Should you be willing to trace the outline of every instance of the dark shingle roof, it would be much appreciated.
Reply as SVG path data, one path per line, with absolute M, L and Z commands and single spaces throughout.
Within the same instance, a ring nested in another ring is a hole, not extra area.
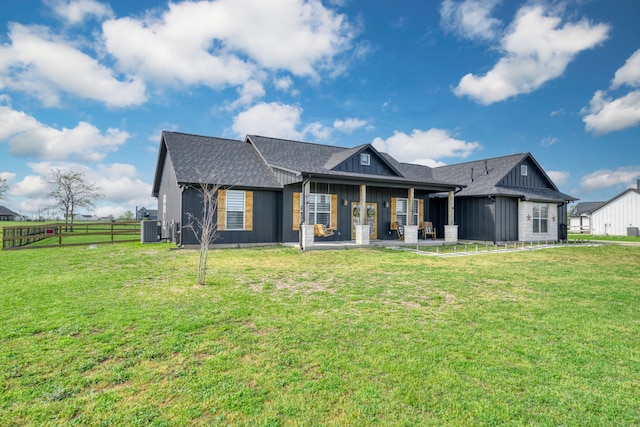
M 252 135 L 246 137 L 256 148 L 268 165 L 295 172 L 356 178 L 357 179 L 368 180 L 377 178 L 392 182 L 418 183 L 426 185 L 431 184 L 452 187 L 461 186 L 455 181 L 448 181 L 444 179 L 437 179 L 432 176 L 430 167 L 425 166 L 400 163 L 388 154 L 378 152 L 373 146 L 366 144 L 351 148 L 347 148 Z M 392 176 L 378 177 L 368 174 L 340 171 L 331 169 L 367 147 L 379 154 L 382 161 L 387 163 L 391 169 L 396 171 L 400 176 Z
M 576 204 L 574 208 L 571 210 L 570 215 L 572 217 L 578 217 L 585 214 L 589 214 L 599 208 L 607 202 L 583 202 Z
M 221 184 L 225 186 L 251 187 L 262 188 L 282 188 L 282 186 L 276 179 L 269 167 L 265 165 L 253 146 L 247 142 L 241 141 L 164 131 L 162 136 L 174 169 L 178 183 L 189 184 L 199 183 L 202 178 L 214 174 Z
M 0 206 L 0 216 L 13 216 L 18 217 L 21 216 L 17 213 L 12 211 L 4 206 Z
M 437 179 L 454 182 L 463 182 L 467 187 L 460 191 L 456 196 L 503 196 L 522 197 L 529 200 L 540 200 L 561 202 L 568 200 L 577 200 L 573 197 L 559 192 L 551 180 L 547 178 L 552 188 L 539 188 L 503 186 L 497 184 L 512 170 L 528 158 L 536 165 L 538 164 L 530 153 L 522 153 L 511 155 L 439 167 L 432 169 L 433 176 Z M 541 173 L 546 176 L 542 168 L 537 166 Z

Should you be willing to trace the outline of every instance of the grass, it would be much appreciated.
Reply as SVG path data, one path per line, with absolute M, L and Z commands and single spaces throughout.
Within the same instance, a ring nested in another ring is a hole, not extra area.
M 618 246 L 576 247 L 459 258 L 437 258 L 384 249 L 302 252 L 287 248 L 212 250 L 208 286 L 195 286 L 197 253 L 161 245 L 128 244 L 0 252 L 0 426 L 44 425 L 247 425 L 270 426 L 317 425 L 640 425 L 640 278 L 638 274 L 640 248 Z

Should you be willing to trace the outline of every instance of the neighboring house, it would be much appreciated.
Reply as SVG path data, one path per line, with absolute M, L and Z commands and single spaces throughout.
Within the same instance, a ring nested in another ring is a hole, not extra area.
M 472 163 L 435 168 L 399 162 L 389 155 L 378 151 L 370 144 L 347 148 L 249 135 L 242 141 L 163 131 L 152 193 L 158 200 L 158 219 L 162 225 L 162 237 L 181 245 L 198 244 L 188 225 L 191 216 L 201 216 L 202 201 L 198 190 L 202 178 L 214 173 L 220 186 L 216 216 L 219 239 L 216 243 L 229 244 L 304 242 L 309 235 L 309 225 L 322 224 L 333 233 L 327 237 L 316 237 L 316 241 L 359 241 L 366 232 L 366 240 L 397 239 L 396 224 L 409 232 L 424 220 L 436 223 L 438 237 L 457 242 L 459 225 L 461 238 L 493 241 L 516 240 L 555 240 L 562 237 L 557 223 L 566 224 L 566 202 L 575 199 L 560 192 L 529 153 Z M 527 168 L 527 175 L 521 176 L 522 166 Z M 470 180 L 474 167 L 478 176 Z
M 595 210 L 602 206 L 605 202 L 582 202 L 577 204 L 569 213 L 570 232 L 574 232 L 590 234 L 592 231 L 591 220 L 591 216 L 594 210 Z
M 552 241 L 567 239 L 567 203 L 577 200 L 573 196 L 562 194 L 530 153 L 523 153 L 440 167 L 432 169 L 433 177 L 441 180 L 461 183 L 467 186 L 455 194 L 455 221 L 459 226 L 459 238 L 465 240 L 474 240 L 500 242 L 507 241 Z M 446 208 L 446 199 L 437 197 L 432 204 L 432 218 L 436 226 L 441 229 Z
M 158 210 L 146 209 L 144 206 L 137 211 L 136 216 L 136 220 L 156 220 L 158 219 L 157 214 L 158 214 Z
M 591 220 L 592 234 L 601 235 L 615 235 L 619 236 L 634 235 L 638 235 L 638 229 L 640 226 L 640 178 L 637 182 L 637 188 L 630 188 L 617 195 L 594 210 L 591 214 Z
M 3 206 L 0 206 L 0 221 L 16 221 L 21 219 L 21 218 L 20 214 L 14 212 L 7 208 Z
M 93 215 L 85 214 L 74 214 L 73 217 L 74 221 L 96 221 L 100 219 L 99 217 Z

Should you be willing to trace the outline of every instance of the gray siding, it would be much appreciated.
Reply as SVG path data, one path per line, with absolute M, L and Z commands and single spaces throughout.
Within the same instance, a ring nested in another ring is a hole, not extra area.
M 519 237 L 518 235 L 519 231 L 518 222 L 518 199 L 514 198 L 496 197 L 495 210 L 495 223 L 496 227 L 495 238 L 492 240 L 496 242 L 503 241 L 517 241 Z
M 275 191 L 248 189 L 253 192 L 253 231 L 219 231 L 214 244 L 238 244 L 261 243 L 274 243 L 281 242 L 280 238 L 281 232 L 278 219 L 281 214 L 281 192 Z M 193 188 L 187 188 L 183 194 L 183 205 L 184 211 L 183 224 L 189 224 L 189 214 L 195 216 L 201 216 L 202 210 L 202 200 L 199 192 Z M 189 245 L 200 244 L 191 229 L 183 227 L 182 232 L 182 244 Z M 239 190 L 245 190 L 240 188 L 233 188 Z M 217 218 L 217 211 L 214 216 Z
M 369 174 L 384 176 L 397 176 L 397 174 L 376 154 L 371 149 L 367 149 L 349 158 L 332 169 L 338 171 L 339 171 Z M 370 155 L 370 166 L 365 166 L 360 164 L 360 153 L 365 153 Z
M 177 232 L 180 228 L 182 222 L 181 209 L 181 189 L 178 187 L 175 172 L 169 155 L 168 154 L 163 168 L 161 181 L 159 186 L 158 199 L 158 220 L 161 221 L 161 235 L 162 239 L 166 239 L 179 244 L 177 240 Z M 163 199 L 166 194 L 166 213 L 163 217 Z
M 522 187 L 529 188 L 546 188 L 553 189 L 553 188 L 545 177 L 534 163 L 528 159 L 526 159 L 510 171 L 497 185 L 502 186 Z M 527 165 L 527 175 L 525 176 L 521 175 L 521 165 Z

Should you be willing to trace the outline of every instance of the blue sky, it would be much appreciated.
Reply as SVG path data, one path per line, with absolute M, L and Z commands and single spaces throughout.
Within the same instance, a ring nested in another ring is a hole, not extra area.
M 155 207 L 157 202 L 150 197 L 161 129 L 241 139 L 248 133 L 350 147 L 368 142 L 402 161 L 436 166 L 530 151 L 562 191 L 586 201 L 608 200 L 640 179 L 640 3 L 628 0 L 578 0 L 552 1 L 461 0 L 376 2 L 348 0 L 223 0 L 190 2 L 67 0 L 0 0 L 0 176 L 8 180 L 9 194 L 0 204 L 30 216 L 49 205 L 45 182 L 52 169 L 81 170 L 106 195 L 89 214 L 118 216 L 138 206 Z

